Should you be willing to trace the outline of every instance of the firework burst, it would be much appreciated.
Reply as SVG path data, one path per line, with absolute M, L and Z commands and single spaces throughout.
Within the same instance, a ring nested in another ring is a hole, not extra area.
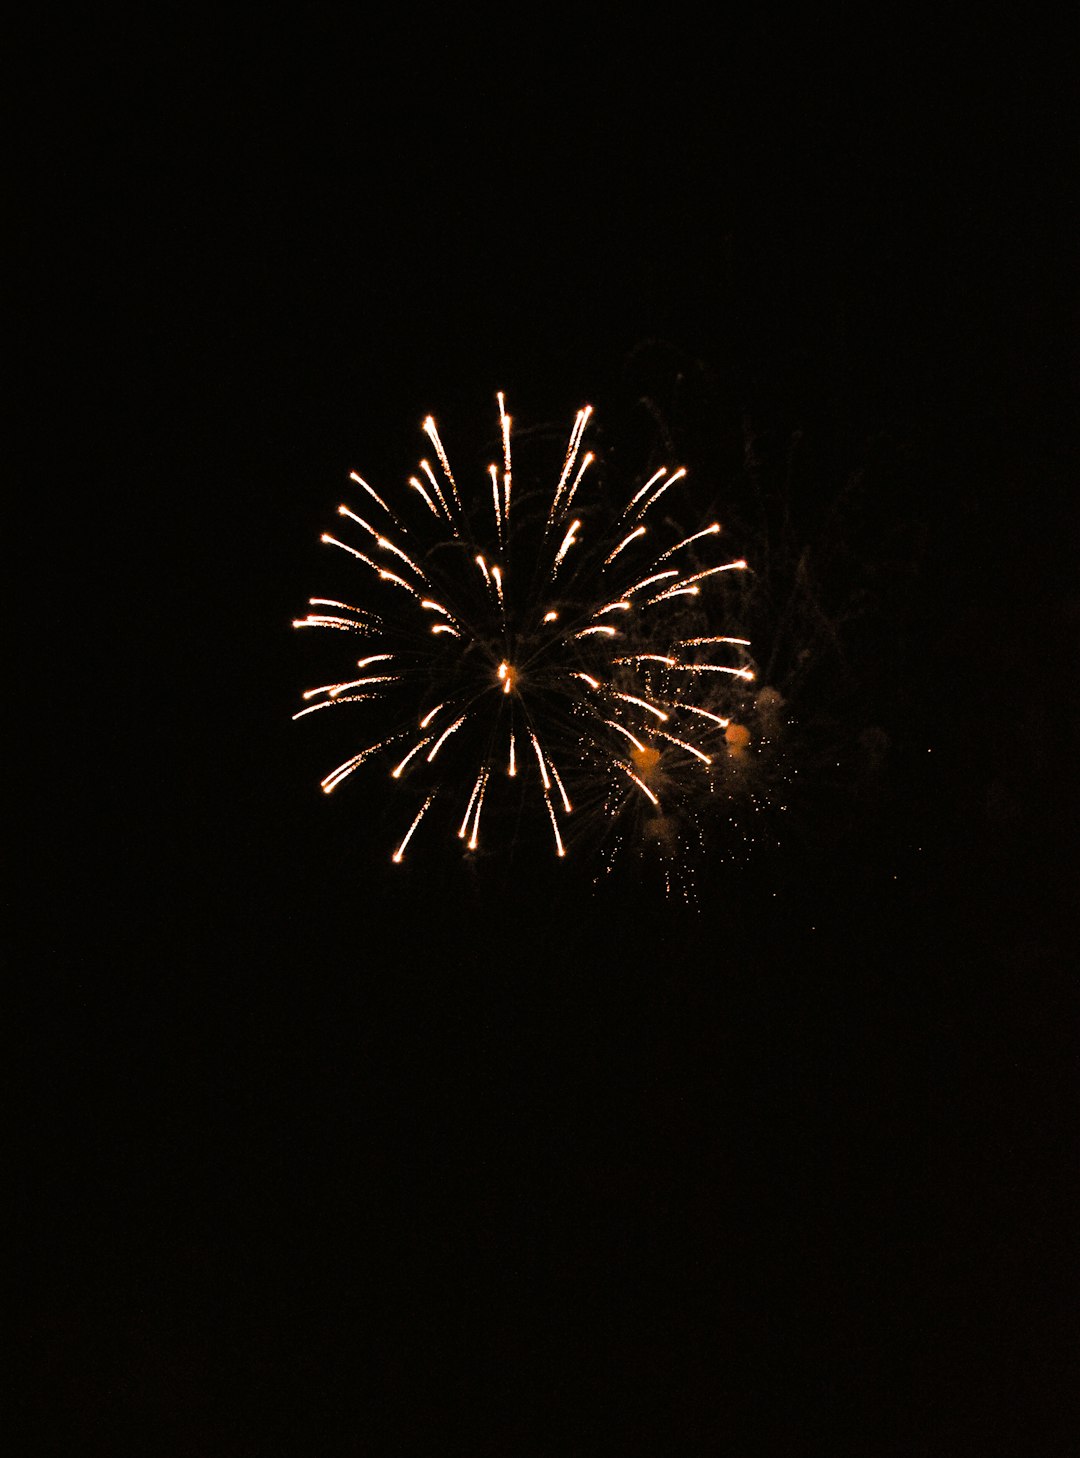
M 718 631 L 704 607 L 711 593 L 747 562 L 715 559 L 721 527 L 715 520 L 685 534 L 673 529 L 667 510 L 687 471 L 662 466 L 611 505 L 592 452 L 584 448 L 592 407 L 578 410 L 561 463 L 546 488 L 522 487 L 514 472 L 511 418 L 499 393 L 499 460 L 489 466 L 478 490 L 459 485 L 433 418 L 422 422 L 430 449 L 393 505 L 355 472 L 351 503 L 339 506 L 340 526 L 321 540 L 357 565 L 363 587 L 358 602 L 316 597 L 294 625 L 363 639 L 359 656 L 335 680 L 306 689 L 296 720 L 337 708 L 357 717 L 361 743 L 320 782 L 330 794 L 360 770 L 380 772 L 411 798 L 391 853 L 399 864 L 420 835 L 435 830 L 474 853 L 502 804 L 531 802 L 542 815 L 554 854 L 561 858 L 579 837 L 577 827 L 638 824 L 670 856 L 682 850 L 673 815 L 687 796 L 716 791 L 741 745 L 734 714 L 754 677 L 748 639 Z

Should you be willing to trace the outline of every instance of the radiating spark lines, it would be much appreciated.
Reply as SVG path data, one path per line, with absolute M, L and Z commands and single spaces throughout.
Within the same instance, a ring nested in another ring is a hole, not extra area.
M 343 536 L 321 535 L 360 572 L 368 590 L 359 607 L 337 597 L 309 598 L 309 611 L 292 625 L 363 634 L 373 648 L 349 672 L 305 690 L 295 720 L 329 707 L 351 705 L 377 732 L 319 783 L 328 795 L 363 766 L 382 761 L 387 778 L 412 798 L 413 810 L 390 859 L 400 865 L 425 819 L 424 842 L 450 817 L 449 829 L 470 853 L 480 849 L 482 811 L 488 828 L 513 785 L 522 804 L 543 805 L 557 859 L 568 854 L 568 829 L 591 815 L 620 816 L 642 799 L 660 812 L 663 799 L 711 792 L 712 777 L 735 741 L 725 737 L 744 686 L 755 678 L 747 638 L 709 631 L 701 594 L 747 562 L 712 564 L 696 555 L 722 532 L 717 521 L 682 535 L 671 529 L 671 507 L 653 514 L 654 505 L 686 477 L 686 468 L 659 467 L 612 510 L 594 452 L 583 447 L 593 407 L 579 409 L 543 507 L 533 505 L 544 489 L 514 463 L 513 420 L 498 392 L 498 446 L 474 490 L 463 474 L 460 485 L 433 417 L 421 422 L 434 456 L 420 460 L 396 504 L 356 472 L 348 473 L 362 504 L 339 506 Z

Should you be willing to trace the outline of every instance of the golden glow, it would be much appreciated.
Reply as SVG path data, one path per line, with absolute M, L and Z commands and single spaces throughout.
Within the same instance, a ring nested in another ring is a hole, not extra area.
M 654 745 L 638 745 L 631 753 L 631 759 L 641 774 L 647 776 L 655 771 L 660 762 L 661 756 L 660 752 Z
M 554 609 L 544 614 L 542 621 L 546 623 L 556 621 L 558 618 L 558 613 Z
M 502 685 L 504 695 L 508 695 L 515 689 L 517 678 L 516 670 L 505 660 L 498 665 L 497 676 Z

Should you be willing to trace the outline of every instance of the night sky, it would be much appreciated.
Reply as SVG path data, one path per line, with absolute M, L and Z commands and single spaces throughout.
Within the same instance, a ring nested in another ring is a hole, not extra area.
M 14 844 L 27 1020 L 17 1101 L 26 1139 L 20 1354 L 28 1453 L 173 1455 L 514 1454 L 1057 1455 L 1076 1450 L 1076 730 L 1074 132 L 1062 36 L 756 16 L 709 30 L 512 15 L 490 29 L 336 14 L 292 25 L 112 20 L 40 36 L 38 102 L 29 113 L 25 380 L 31 392 L 33 542 L 17 543 L 35 645 L 33 818 Z M 330 799 L 317 782 L 338 760 L 320 718 L 290 723 L 315 658 L 289 623 L 326 584 L 326 530 L 351 469 L 394 493 L 422 454 L 421 418 L 434 412 L 448 441 L 489 451 L 501 389 L 519 423 L 566 431 L 585 400 L 615 456 L 651 422 L 690 466 L 686 499 L 718 514 L 758 574 L 753 637 L 788 705 L 786 802 L 713 827 L 689 907 L 632 860 L 598 879 L 587 857 L 554 862 L 541 815 L 510 856 L 469 859 L 434 838 L 393 868 L 392 834 L 409 812 L 363 775 Z

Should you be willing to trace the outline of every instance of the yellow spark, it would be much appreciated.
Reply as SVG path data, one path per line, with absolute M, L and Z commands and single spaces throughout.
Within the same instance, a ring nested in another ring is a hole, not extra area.
M 558 618 L 558 613 L 555 611 L 549 611 L 544 614 L 542 621 L 546 623 L 556 621 Z
M 685 587 L 676 585 L 647 600 L 647 606 L 678 596 L 696 596 L 700 594 L 700 588 L 696 586 Z
M 572 635 L 576 638 L 580 638 L 591 635 L 603 635 L 611 637 L 617 636 L 617 630 L 607 625 L 594 625 L 581 630 Z
M 349 473 L 349 477 L 368 493 L 391 519 L 396 520 L 393 513 L 382 499 L 367 482 L 354 471 Z
M 510 733 L 508 772 L 509 777 L 516 777 L 515 735 L 512 729 Z
M 368 693 L 327 698 L 295 713 L 290 717 L 293 721 L 312 713 L 327 708 L 354 702 L 366 701 L 377 695 Z
M 579 671 L 574 671 L 570 676 L 585 681 L 593 690 L 598 690 L 601 686 L 599 681 L 587 673 Z
M 498 534 L 501 542 L 503 528 L 501 503 L 497 470 L 496 465 L 492 464 L 488 467 L 491 481 L 494 510 Z
M 504 396 L 502 392 L 498 392 L 497 399 L 499 407 L 503 446 L 504 467 L 503 482 L 504 496 L 503 515 L 507 523 L 509 522 L 512 477 L 511 454 L 511 417 L 506 414 Z
M 401 863 L 406 848 L 418 825 L 435 797 L 435 791 L 426 800 L 417 814 L 405 836 L 391 858 L 394 863 Z
M 710 764 L 712 761 L 710 756 L 689 743 L 671 734 L 661 730 L 656 731 L 658 736 L 680 747 L 706 764 Z
M 436 624 L 431 629 L 432 635 L 437 635 L 447 633 L 457 638 L 461 638 L 462 634 L 453 627 L 446 624 Z
M 610 565 L 614 560 L 629 544 L 632 541 L 646 533 L 647 529 L 644 525 L 639 525 L 624 538 L 609 555 L 605 560 L 604 566 Z
M 475 559 L 483 574 L 486 583 L 490 588 L 490 579 L 488 569 L 483 555 L 477 555 Z
M 320 783 L 323 792 L 329 794 L 363 762 L 378 750 L 384 747 L 382 742 L 361 751 L 329 773 Z
M 395 779 L 399 779 L 410 760 L 423 748 L 430 743 L 433 736 L 427 736 L 419 741 L 406 755 L 391 772 L 391 777 Z
M 591 405 L 587 405 L 577 412 L 561 474 L 557 484 L 548 518 L 549 527 L 553 521 L 559 506 L 562 491 L 573 467 L 583 434 L 592 411 Z
M 569 549 L 575 542 L 575 535 L 581 524 L 580 520 L 574 519 L 554 559 L 553 572 L 558 568 Z
M 424 581 L 428 580 L 424 572 L 405 552 L 384 536 L 380 535 L 377 539 L 377 544 L 382 548 L 394 554 L 419 576 Z
M 536 755 L 539 764 L 543 785 L 546 790 L 550 789 L 550 781 L 541 748 L 535 734 L 530 730 L 530 736 Z
M 599 617 L 615 611 L 629 611 L 633 605 L 628 601 L 620 600 L 608 604 L 597 611 L 594 616 Z
M 656 559 L 658 563 L 666 559 L 682 548 L 699 539 L 706 536 L 719 534 L 723 528 L 717 521 L 706 528 L 684 539 L 663 553 Z M 638 530 L 644 530 L 643 526 Z
M 341 503 L 337 509 L 339 515 L 348 518 L 357 524 L 374 538 L 378 539 L 379 535 L 378 531 L 370 525 L 367 521 L 360 517 L 345 505 Z
M 437 601 L 430 599 L 421 599 L 421 607 L 427 610 L 437 612 L 452 620 L 452 615 L 448 609 Z
M 673 701 L 671 706 L 677 710 L 692 713 L 708 719 L 723 728 L 727 727 L 730 720 L 705 709 L 679 701 Z
M 641 654 L 625 657 L 621 657 L 611 660 L 617 664 L 631 664 L 648 661 L 661 663 L 668 667 L 676 667 L 677 660 L 668 656 L 656 654 Z
M 556 768 L 553 762 L 549 762 L 549 768 L 556 787 L 560 794 L 565 810 L 568 814 L 572 812 L 572 806 Z
M 708 664 L 689 664 L 680 666 L 684 671 L 692 673 L 711 672 L 721 673 L 740 678 L 746 681 L 753 681 L 755 677 L 753 671 L 747 668 L 734 668 L 722 665 Z
M 640 740 L 627 729 L 616 721 L 604 719 L 604 723 L 621 734 L 631 742 L 638 751 L 645 752 L 646 746 Z
M 584 458 L 566 498 L 564 510 L 568 512 L 578 488 L 586 470 L 595 458 L 592 452 L 587 452 Z
M 457 506 L 461 511 L 461 504 L 456 482 L 451 471 L 447 457 L 438 434 L 434 418 L 429 415 L 423 423 L 423 430 L 427 433 L 433 444 L 444 472 L 452 488 Z
M 465 720 L 468 715 L 462 715 L 447 728 L 440 736 L 426 757 L 428 763 L 433 762 L 439 750 L 446 739 L 458 729 Z
M 659 807 L 659 801 L 655 794 L 651 791 L 645 783 L 625 765 L 620 761 L 615 761 L 620 769 L 637 785 L 655 806 Z
M 674 569 L 668 569 L 641 580 L 624 592 L 624 597 L 627 598 L 656 582 L 672 577 L 678 577 L 678 571 Z
M 440 487 L 433 473 L 429 462 L 424 458 L 419 464 L 436 495 L 443 512 L 448 522 L 453 526 L 453 521 Z
M 662 721 L 667 721 L 670 716 L 656 706 L 643 699 L 617 691 L 614 696 L 644 709 Z
M 491 576 L 494 581 L 498 600 L 501 609 L 505 609 L 505 603 L 503 593 L 503 576 L 501 570 L 498 565 L 493 565 L 491 569 Z
M 400 681 L 401 675 L 395 674 L 393 675 L 367 676 L 345 683 L 329 687 L 329 698 L 336 699 L 346 690 L 372 684 Z
M 431 498 L 423 486 L 415 476 L 408 477 L 408 484 L 414 488 L 421 496 L 432 513 L 437 519 L 439 516 L 439 512 Z
M 629 514 L 637 503 L 667 471 L 667 467 L 661 467 L 640 489 L 631 500 L 628 504 L 624 512 L 624 516 Z
M 482 780 L 475 808 L 472 831 L 468 841 L 468 850 L 475 851 L 478 844 L 478 833 L 480 818 L 488 780 L 488 774 L 486 768 L 482 773 Z
M 468 824 L 477 796 L 480 792 L 485 776 L 485 771 L 483 767 L 479 772 L 470 797 L 463 820 L 458 832 L 458 838 L 464 839 L 467 832 Z
M 445 706 L 445 702 L 439 704 L 429 711 L 419 722 L 419 727 L 426 729 L 439 712 Z
M 750 639 L 728 636 L 710 636 L 708 637 L 698 637 L 685 640 L 678 640 L 675 646 L 697 646 L 715 643 L 725 643 L 746 646 L 750 646 Z
M 638 510 L 638 515 L 642 516 L 666 491 L 672 485 L 686 476 L 686 467 L 681 467 L 674 472 Z
M 549 795 L 545 789 L 545 801 L 551 821 L 558 857 L 565 857 L 565 850 L 559 830 L 554 810 Z

